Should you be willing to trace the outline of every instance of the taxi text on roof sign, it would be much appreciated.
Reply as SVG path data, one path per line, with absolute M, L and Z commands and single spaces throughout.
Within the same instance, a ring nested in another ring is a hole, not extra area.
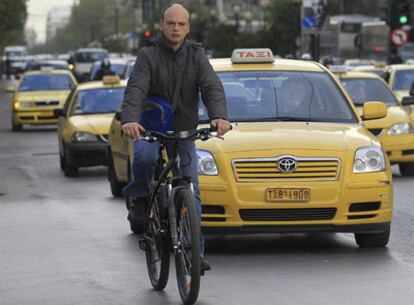
M 329 70 L 333 73 L 339 74 L 344 73 L 346 73 L 348 70 L 346 66 L 342 65 L 331 65 L 329 68 Z
M 270 63 L 274 62 L 274 59 L 273 54 L 271 50 L 267 48 L 263 48 L 261 49 L 236 49 L 233 51 L 231 59 L 232 63 Z

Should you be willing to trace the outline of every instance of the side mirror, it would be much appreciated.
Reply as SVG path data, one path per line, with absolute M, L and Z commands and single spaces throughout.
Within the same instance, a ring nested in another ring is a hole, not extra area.
M 121 112 L 120 111 L 116 111 L 115 114 L 115 119 L 118 121 L 122 120 L 121 119 Z
M 64 110 L 62 109 L 54 109 L 54 116 L 57 117 L 64 116 L 65 114 Z
M 414 96 L 414 82 L 413 82 L 409 91 L 409 95 L 412 96 Z
M 362 116 L 363 120 L 367 120 L 380 119 L 386 117 L 387 113 L 387 107 L 385 103 L 376 101 L 368 102 L 364 103 L 363 108 L 363 112 Z
M 402 98 L 401 103 L 402 106 L 407 106 L 414 105 L 414 96 L 412 95 L 408 96 L 406 96 Z M 410 93 L 411 95 L 411 92 Z
M 6 87 L 5 92 L 8 93 L 14 93 L 15 89 L 14 86 L 10 85 Z

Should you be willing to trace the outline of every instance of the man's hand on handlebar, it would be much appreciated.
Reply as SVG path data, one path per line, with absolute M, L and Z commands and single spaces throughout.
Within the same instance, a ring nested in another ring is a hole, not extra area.
M 145 128 L 140 125 L 139 123 L 135 122 L 128 122 L 124 124 L 121 127 L 123 134 L 124 135 L 128 138 L 134 141 L 137 141 L 141 139 L 141 133 L 145 131 Z
M 232 127 L 229 121 L 219 118 L 217 119 L 215 119 L 210 122 L 211 126 L 216 128 L 217 130 L 217 136 L 221 136 L 228 132 L 228 131 L 232 129 Z

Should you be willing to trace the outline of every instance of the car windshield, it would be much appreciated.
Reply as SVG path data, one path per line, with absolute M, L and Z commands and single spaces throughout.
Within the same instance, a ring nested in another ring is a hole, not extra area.
M 23 78 L 19 86 L 18 92 L 37 91 L 60 90 L 70 90 L 74 88 L 74 83 L 72 79 L 69 75 L 61 74 L 38 74 L 36 75 L 28 75 Z
M 120 76 L 123 76 L 126 68 L 126 64 L 116 63 L 115 64 L 111 64 L 110 69 L 116 74 Z M 91 71 L 91 78 L 93 79 L 98 71 L 101 67 L 101 63 L 97 64 L 94 64 Z
M 97 61 L 101 61 L 109 56 L 107 54 L 106 52 L 77 52 L 76 55 L 76 61 L 80 63 L 88 63 Z
M 370 101 L 381 101 L 388 105 L 392 106 L 396 106 L 399 104 L 389 88 L 382 81 L 377 79 L 359 78 L 353 79 L 341 79 L 342 83 L 348 92 L 356 106 L 362 106 L 365 102 Z
M 229 121 L 309 121 L 332 122 L 359 122 L 349 104 L 340 90 L 331 77 L 327 73 L 313 72 L 279 71 L 238 71 L 236 72 L 225 72 L 217 73 L 224 87 L 227 103 Z M 208 118 L 204 105 L 200 103 L 199 113 L 200 121 L 205 122 Z
M 401 70 L 396 72 L 395 74 L 395 78 L 392 86 L 393 90 L 410 90 L 411 86 L 414 82 L 414 69 L 412 70 Z
M 123 87 L 116 88 L 104 88 L 83 90 L 79 91 L 72 106 L 71 114 L 74 115 L 88 114 L 103 113 L 109 113 L 116 112 L 122 102 L 125 88 Z
M 359 70 L 357 71 L 371 73 L 378 75 L 376 76 L 382 76 L 384 74 L 384 70 L 382 69 L 368 69 L 366 70 Z

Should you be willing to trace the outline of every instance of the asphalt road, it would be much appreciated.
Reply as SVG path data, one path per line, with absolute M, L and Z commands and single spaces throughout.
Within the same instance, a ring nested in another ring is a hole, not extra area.
M 0 305 L 29 305 L 180 304 L 174 271 L 165 292 L 157 292 L 151 289 L 147 275 L 144 254 L 138 248 L 136 237 L 129 232 L 123 200 L 112 198 L 106 178 L 106 168 L 100 167 L 81 170 L 79 178 L 65 178 L 59 168 L 56 128 L 28 128 L 21 132 L 10 132 L 10 94 L 0 93 Z M 198 304 L 231 305 L 297 305 L 352 304 L 365 305 L 414 304 L 414 209 L 413 194 L 414 178 L 404 178 L 394 168 L 395 211 L 390 244 L 386 249 L 358 249 L 351 234 L 295 234 L 264 236 L 208 237 L 206 253 L 213 268 L 202 280 L 202 287 Z M 5 85 L 4 80 L 0 85 L 1 90 Z

